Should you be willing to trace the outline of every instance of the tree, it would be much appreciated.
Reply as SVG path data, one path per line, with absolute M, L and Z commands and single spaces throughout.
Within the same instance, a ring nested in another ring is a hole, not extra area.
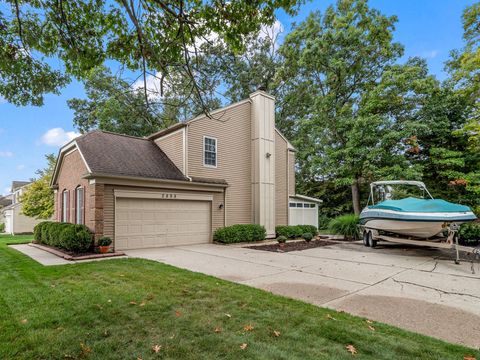
M 144 96 L 148 104 L 148 80 L 153 78 L 159 81 L 159 93 L 162 97 L 165 87 L 174 86 L 178 77 L 182 78 L 182 86 L 189 86 L 191 96 L 201 107 L 205 107 L 202 83 L 208 81 L 208 74 L 203 73 L 197 59 L 203 43 L 222 42 L 231 52 L 241 52 L 244 46 L 244 39 L 250 34 L 258 31 L 262 25 L 274 23 L 276 9 L 282 9 L 289 14 L 294 14 L 301 0 L 244 1 L 240 0 L 223 1 L 213 0 L 204 1 L 188 0 L 121 0 L 117 1 L 97 0 L 60 1 L 54 0 L 6 0 L 6 6 L 0 10 L 0 95 L 16 105 L 41 105 L 46 92 L 58 92 L 71 78 L 86 79 L 92 70 L 104 64 L 118 66 L 136 74 L 142 79 Z M 62 70 L 53 68 L 46 59 L 60 59 Z
M 50 219 L 54 213 L 54 194 L 52 189 L 50 186 L 50 182 L 56 162 L 56 156 L 52 154 L 45 155 L 48 164 L 46 168 L 37 170 L 38 179 L 32 182 L 26 189 L 22 195 L 20 200 L 22 203 L 22 211 L 24 215 L 40 219 Z
M 392 40 L 396 17 L 387 17 L 368 7 L 366 0 L 339 0 L 336 7 L 330 6 L 323 15 L 318 12 L 312 14 L 302 23 L 295 27 L 279 50 L 285 61 L 277 76 L 284 102 L 296 104 L 294 111 L 290 111 L 283 125 L 294 134 L 302 176 L 310 181 L 333 180 L 339 185 L 350 187 L 354 213 L 360 213 L 360 186 L 366 180 L 381 178 L 420 178 L 422 169 L 410 164 L 404 155 L 408 147 L 405 141 L 414 134 L 413 120 L 418 107 L 431 87 L 437 86 L 436 81 L 427 75 L 426 63 L 419 59 L 412 59 L 402 66 L 396 63 L 403 53 L 403 47 Z

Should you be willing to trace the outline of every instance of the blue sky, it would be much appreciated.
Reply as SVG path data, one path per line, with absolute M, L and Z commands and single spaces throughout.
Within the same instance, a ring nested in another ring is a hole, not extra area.
M 35 170 L 45 166 L 44 154 L 56 153 L 61 145 L 76 135 L 72 122 L 73 114 L 66 104 L 67 99 L 84 96 L 83 86 L 76 81 L 62 90 L 61 96 L 47 95 L 45 99 L 45 105 L 41 107 L 17 107 L 0 100 L 0 194 L 6 194 L 12 180 L 27 180 L 35 176 Z M 426 58 L 431 72 L 440 79 L 445 79 L 443 67 L 450 50 L 462 47 L 462 35 L 461 16 L 463 9 L 475 2 L 472 0 L 370 0 L 370 6 L 378 9 L 386 15 L 397 15 L 399 20 L 396 27 L 395 40 L 405 45 L 405 59 L 411 56 L 420 56 Z M 318 10 L 322 11 L 335 1 L 327 0 L 313 1 L 303 4 L 298 15 L 294 19 L 279 12 L 278 18 L 287 33 L 293 22 L 301 22 L 311 11 Z

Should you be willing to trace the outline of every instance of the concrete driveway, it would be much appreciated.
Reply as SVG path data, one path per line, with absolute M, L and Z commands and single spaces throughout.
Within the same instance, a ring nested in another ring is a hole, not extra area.
M 480 267 L 478 263 L 474 264 L 475 274 L 471 270 L 472 264 L 466 261 L 455 266 L 451 254 L 435 249 L 422 249 L 389 244 L 370 249 L 358 243 L 341 244 L 287 253 L 275 253 L 238 247 L 211 244 L 126 251 L 128 256 L 154 260 L 182 268 L 270 291 L 274 293 L 302 300 L 317 305 L 347 312 L 453 342 L 476 348 L 480 347 Z

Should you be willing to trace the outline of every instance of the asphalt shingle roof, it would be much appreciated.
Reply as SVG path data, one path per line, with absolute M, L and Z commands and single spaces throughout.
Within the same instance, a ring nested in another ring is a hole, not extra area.
M 187 181 L 189 181 L 161 149 L 151 140 L 97 130 L 83 135 L 79 137 L 75 140 L 85 160 L 93 174 L 104 174 L 120 176 L 126 176 L 161 179 Z

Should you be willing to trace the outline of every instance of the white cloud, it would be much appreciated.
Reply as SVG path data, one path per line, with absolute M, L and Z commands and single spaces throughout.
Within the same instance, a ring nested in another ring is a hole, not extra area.
M 431 51 L 426 51 L 422 52 L 421 57 L 433 59 L 434 58 L 439 54 L 439 51 L 437 50 L 429 50 Z
M 41 139 L 41 143 L 50 146 L 62 146 L 80 135 L 79 133 L 72 131 L 66 131 L 62 128 L 52 128 L 42 135 Z
M 21 165 L 17 165 L 16 169 L 19 171 L 24 170 L 26 166 L 23 164 L 19 164 Z
M 7 101 L 7 100 L 1 96 L 0 97 L 0 104 L 8 102 Z
M 11 192 L 11 187 L 5 187 L 4 190 L 3 194 L 6 195 L 10 194 Z
M 0 157 L 13 157 L 14 154 L 12 153 L 14 152 L 8 151 L 0 151 Z

